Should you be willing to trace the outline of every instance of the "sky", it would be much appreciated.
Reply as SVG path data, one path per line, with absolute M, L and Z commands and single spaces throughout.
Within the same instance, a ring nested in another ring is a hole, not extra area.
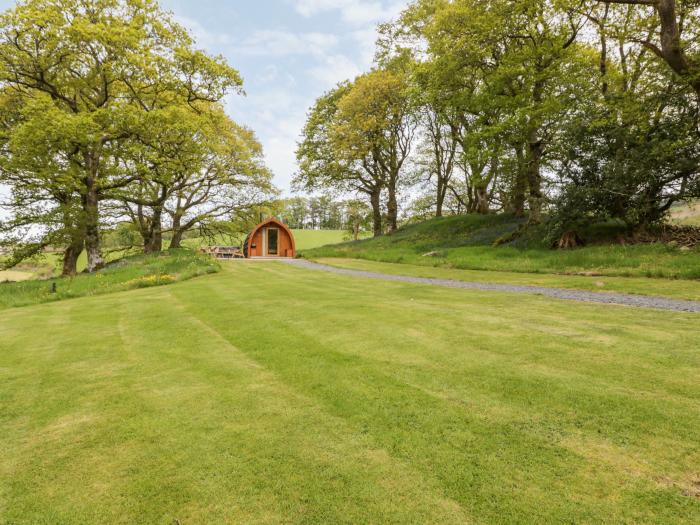
M 377 24 L 394 19 L 407 4 L 405 0 L 161 0 L 161 5 L 174 13 L 177 20 L 191 31 L 201 48 L 213 54 L 221 54 L 243 75 L 246 96 L 229 96 L 226 101 L 227 112 L 238 122 L 253 128 L 264 147 L 267 165 L 274 172 L 276 185 L 288 195 L 291 180 L 296 168 L 294 152 L 308 109 L 318 97 L 337 83 L 366 71 L 372 64 Z M 14 6 L 14 0 L 0 0 L 0 10 Z
M 268 167 L 274 172 L 276 185 L 288 193 L 296 165 L 294 153 L 309 108 L 317 98 L 340 81 L 354 77 L 368 69 L 372 64 L 377 25 L 396 17 L 406 4 L 407 0 L 197 0 L 161 0 L 162 5 L 173 12 L 180 23 L 191 30 L 201 47 L 212 53 L 224 55 L 232 66 L 242 72 L 246 97 L 230 96 L 226 101 L 227 109 L 235 120 L 250 127 L 256 132 L 264 147 Z

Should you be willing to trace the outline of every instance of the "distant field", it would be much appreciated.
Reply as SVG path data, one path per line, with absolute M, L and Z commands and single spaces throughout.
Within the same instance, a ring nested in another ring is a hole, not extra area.
M 15 282 L 22 281 L 34 278 L 34 274 L 30 272 L 12 271 L 0 271 L 0 283 L 7 281 Z
M 7 281 L 19 281 L 33 279 L 49 279 L 60 275 L 62 268 L 62 253 L 58 252 L 45 253 L 24 262 L 11 271 L 7 271 L 7 275 L 14 274 L 4 279 L 3 276 L 6 272 L 0 272 L 0 282 Z M 107 261 L 113 261 L 128 255 L 133 255 L 139 252 L 134 250 L 130 251 L 124 250 L 110 251 L 105 249 L 104 256 Z M 80 256 L 77 262 L 77 268 L 78 272 L 82 272 L 87 267 L 87 257 L 84 251 Z
M 307 250 L 329 245 L 337 244 L 349 240 L 349 233 L 344 230 L 295 230 L 293 232 L 296 242 L 297 250 Z M 207 239 L 197 238 L 192 238 L 185 241 L 186 245 L 193 248 L 198 248 L 203 246 L 207 246 L 214 242 L 221 245 L 243 245 L 245 238 L 222 236 L 212 241 Z
M 673 223 L 684 225 L 695 226 L 700 227 L 700 201 L 695 203 L 677 207 L 672 209 L 671 214 L 671 219 Z
M 298 250 L 306 250 L 316 248 L 327 245 L 332 245 L 344 242 L 349 240 L 350 236 L 348 232 L 343 230 L 293 230 Z

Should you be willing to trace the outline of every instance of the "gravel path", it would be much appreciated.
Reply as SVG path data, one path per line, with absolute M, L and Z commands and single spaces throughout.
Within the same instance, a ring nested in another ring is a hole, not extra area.
M 558 299 L 619 305 L 642 308 L 649 308 L 682 312 L 700 313 L 700 301 L 677 300 L 651 296 L 633 295 L 626 294 L 593 292 L 588 291 L 534 286 L 496 284 L 416 277 L 338 268 L 320 264 L 301 259 L 284 261 L 294 266 L 311 270 L 322 271 L 336 274 L 385 280 L 448 287 L 453 288 L 542 295 Z

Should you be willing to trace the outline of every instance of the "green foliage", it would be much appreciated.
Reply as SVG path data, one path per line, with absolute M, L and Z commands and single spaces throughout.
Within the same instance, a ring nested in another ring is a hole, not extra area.
M 622 220 L 632 229 L 642 229 L 664 220 L 672 204 L 700 196 L 697 93 L 699 89 L 691 45 L 700 30 L 697 8 L 668 0 L 654 2 L 658 9 L 641 9 L 638 2 L 523 1 L 501 0 L 415 0 L 394 23 L 382 25 L 377 64 L 373 70 L 320 99 L 311 114 L 300 152 L 301 180 L 323 180 L 338 190 L 359 190 L 358 186 L 334 184 L 364 175 L 361 169 L 336 171 L 330 168 L 363 159 L 365 169 L 387 164 L 377 153 L 397 126 L 387 108 L 400 106 L 391 102 L 405 96 L 412 116 L 420 116 L 419 141 L 410 176 L 401 177 L 409 185 L 421 184 L 426 194 L 418 195 L 411 211 L 441 215 L 444 209 L 456 213 L 510 212 L 536 225 L 549 217 L 552 242 L 600 221 Z M 392 215 L 392 199 L 387 200 L 387 216 Z M 388 189 L 387 177 L 380 177 L 383 189 Z M 314 155 L 329 162 L 313 164 Z M 360 190 L 370 195 L 376 184 Z M 375 221 L 380 217 L 375 199 Z
M 379 69 L 358 77 L 354 82 L 341 84 L 317 100 L 309 115 L 297 153 L 300 169 L 294 180 L 295 187 L 310 190 L 330 189 L 339 192 L 348 191 L 364 194 L 369 200 L 373 214 L 373 229 L 375 236 L 383 232 L 381 196 L 385 189 L 387 194 L 386 206 L 389 231 L 396 230 L 398 215 L 397 191 L 406 161 L 410 153 L 416 127 L 414 110 L 410 100 L 408 79 L 404 72 L 387 69 Z
M 100 247 L 101 203 L 142 176 L 138 166 L 148 152 L 134 151 L 136 141 L 143 147 L 160 132 L 175 135 L 230 92 L 241 91 L 241 76 L 220 57 L 211 57 L 196 49 L 191 38 L 155 0 L 26 0 L 0 16 L 0 120 L 3 124 L 0 139 L 0 181 L 11 186 L 13 194 L 8 204 L 14 215 L 1 229 L 13 235 L 12 244 L 69 245 L 74 252 L 86 247 L 90 272 L 104 264 Z

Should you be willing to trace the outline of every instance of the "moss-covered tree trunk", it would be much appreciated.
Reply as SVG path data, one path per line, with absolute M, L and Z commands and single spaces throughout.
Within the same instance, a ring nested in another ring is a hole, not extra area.
M 381 207 L 381 187 L 377 187 L 370 193 L 370 202 L 372 210 L 373 232 L 374 237 L 380 237 L 383 233 L 383 229 Z
M 397 182 L 398 176 L 392 176 L 388 186 L 387 217 L 388 229 L 391 234 L 398 229 L 398 210 L 397 187 Z
M 84 248 L 84 237 L 81 235 L 74 237 L 69 245 L 65 250 L 63 256 L 62 276 L 67 277 L 73 276 L 77 274 L 77 263 L 80 255 Z
M 104 267 L 104 260 L 101 251 L 101 245 L 99 227 L 99 191 L 97 185 L 97 172 L 99 168 L 99 161 L 94 154 L 90 155 L 86 155 L 88 172 L 85 186 L 85 193 L 83 201 L 85 221 L 85 246 L 88 260 L 87 265 L 87 270 L 91 273 Z

